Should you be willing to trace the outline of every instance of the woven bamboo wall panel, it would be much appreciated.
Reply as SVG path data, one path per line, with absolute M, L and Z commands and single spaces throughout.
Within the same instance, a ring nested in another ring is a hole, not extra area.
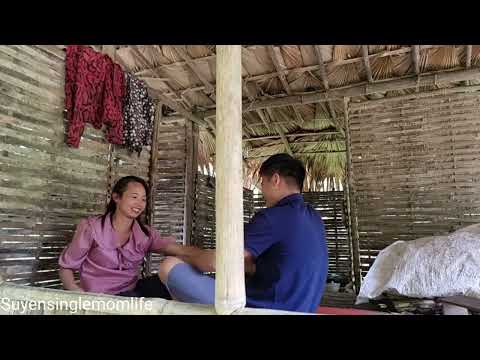
M 162 123 L 158 126 L 157 145 L 157 156 L 154 192 L 153 217 L 153 226 L 163 235 L 174 235 L 179 243 L 184 243 L 184 225 L 185 191 L 186 155 L 186 131 L 185 120 L 179 120 L 174 122 Z M 156 273 L 162 256 L 157 254 L 152 254 L 150 264 L 151 272 Z
M 352 190 L 352 201 L 357 213 L 359 254 L 361 271 L 364 276 L 380 250 L 398 240 L 411 240 L 421 237 L 449 233 L 461 227 L 480 221 L 480 97 L 477 91 L 468 93 L 432 94 L 425 93 L 408 97 L 385 99 L 350 105 L 349 114 Z
M 0 246 L 0 273 L 8 280 L 16 283 L 50 287 L 59 287 L 57 259 L 60 252 L 71 239 L 76 225 L 80 218 L 103 211 L 106 198 L 109 145 L 105 142 L 103 133 L 87 125 L 78 150 L 65 146 L 64 93 L 64 53 L 51 46 L 0 46 Z
M 194 209 L 192 233 L 192 243 L 200 247 L 207 249 L 215 249 L 215 178 L 198 173 L 196 177 L 196 187 L 194 205 Z M 249 221 L 253 215 L 253 192 L 248 189 L 243 189 L 243 200 L 244 222 L 249 222 Z

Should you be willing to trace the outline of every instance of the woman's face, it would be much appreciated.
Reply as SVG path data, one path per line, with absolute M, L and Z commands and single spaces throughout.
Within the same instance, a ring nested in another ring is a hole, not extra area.
M 147 201 L 146 200 L 146 193 L 144 188 L 142 184 L 137 182 L 129 182 L 126 190 L 121 196 L 115 192 L 113 195 L 113 199 L 116 203 L 117 209 L 121 214 L 131 219 L 137 218 L 145 209 Z

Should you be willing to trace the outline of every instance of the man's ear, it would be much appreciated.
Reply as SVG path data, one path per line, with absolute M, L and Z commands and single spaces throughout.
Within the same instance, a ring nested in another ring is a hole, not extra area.
M 280 183 L 280 175 L 278 173 L 274 173 L 272 176 L 272 183 L 276 186 L 278 186 Z

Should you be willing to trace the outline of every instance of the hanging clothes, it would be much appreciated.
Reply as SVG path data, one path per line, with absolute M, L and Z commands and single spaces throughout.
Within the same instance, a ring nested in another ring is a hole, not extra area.
M 67 114 L 68 126 L 66 143 L 70 146 L 78 148 L 86 123 L 90 123 L 94 128 L 99 129 L 105 124 L 107 125 L 106 138 L 112 144 L 123 144 L 123 101 L 125 94 L 125 83 L 122 69 L 106 55 L 97 52 L 90 47 L 78 45 L 69 45 L 66 51 L 65 76 L 65 107 Z
M 143 146 L 147 146 L 151 144 L 155 111 L 155 107 L 153 101 L 148 94 L 146 84 L 131 73 L 125 73 L 126 92 L 123 118 L 124 116 L 124 143 L 131 152 L 137 152 L 139 156 Z

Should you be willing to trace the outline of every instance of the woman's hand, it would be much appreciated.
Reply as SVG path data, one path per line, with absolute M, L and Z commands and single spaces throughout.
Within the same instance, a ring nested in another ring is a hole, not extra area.
M 77 285 L 75 281 L 73 272 L 71 269 L 61 268 L 59 271 L 59 275 L 63 285 L 64 289 L 72 291 L 83 292 L 85 291 L 81 288 L 81 287 Z

